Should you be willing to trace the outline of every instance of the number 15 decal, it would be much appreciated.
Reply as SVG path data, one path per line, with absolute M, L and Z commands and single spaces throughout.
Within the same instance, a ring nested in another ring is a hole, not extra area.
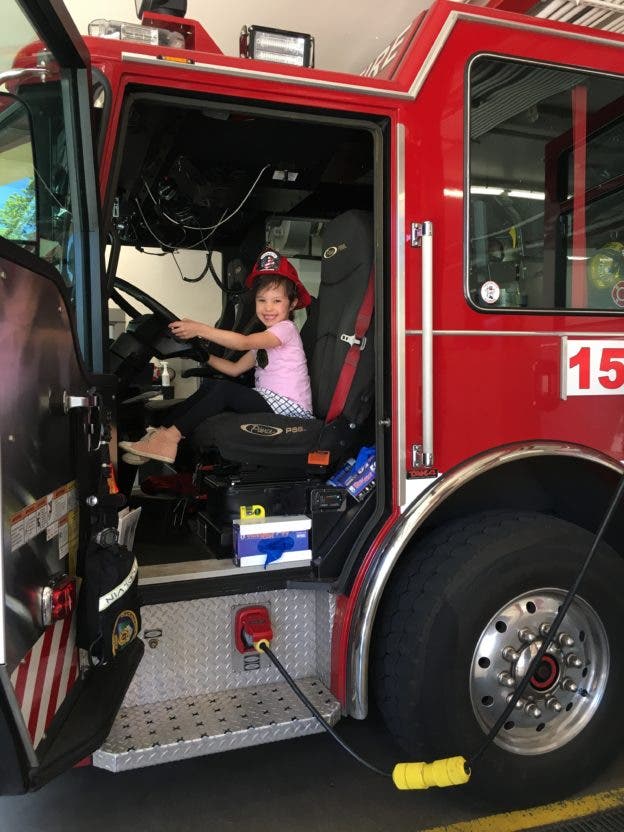
M 590 340 L 570 339 L 562 337 L 561 389 L 561 399 L 573 396 L 624 395 L 624 340 Z

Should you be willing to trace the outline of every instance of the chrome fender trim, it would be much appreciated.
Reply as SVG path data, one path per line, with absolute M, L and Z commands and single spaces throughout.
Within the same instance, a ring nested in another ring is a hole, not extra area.
M 399 557 L 425 519 L 451 495 L 467 482 L 488 471 L 505 464 L 526 458 L 540 456 L 564 456 L 587 460 L 611 469 L 620 475 L 623 471 L 624 466 L 612 458 L 586 447 L 566 443 L 548 442 L 536 442 L 511 445 L 486 452 L 453 469 L 436 480 L 397 520 L 395 525 L 378 550 L 375 560 L 364 579 L 351 620 L 347 664 L 347 684 L 346 707 L 347 713 L 354 718 L 363 719 L 368 713 L 368 664 L 371 640 L 375 616 L 386 584 Z

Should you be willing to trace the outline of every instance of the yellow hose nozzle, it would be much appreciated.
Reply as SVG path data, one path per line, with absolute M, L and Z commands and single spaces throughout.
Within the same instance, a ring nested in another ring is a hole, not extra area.
M 433 786 L 442 787 L 460 785 L 469 781 L 471 772 L 464 757 L 458 756 L 434 761 L 430 763 L 418 762 L 397 763 L 393 769 L 392 778 L 395 785 L 400 790 L 428 789 Z

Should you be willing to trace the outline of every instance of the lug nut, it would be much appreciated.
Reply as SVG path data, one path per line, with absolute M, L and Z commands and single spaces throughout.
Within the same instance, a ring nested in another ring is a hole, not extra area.
M 503 671 L 498 674 L 498 681 L 501 686 L 511 687 L 515 686 L 515 681 L 513 676 L 507 672 Z
M 526 700 L 521 697 L 517 700 L 515 704 L 515 708 L 520 710 L 524 708 L 526 704 Z M 506 701 L 508 705 L 511 701 L 513 697 L 513 693 L 510 693 L 507 697 Z
M 502 656 L 504 660 L 512 663 L 517 661 L 520 657 L 520 654 L 511 646 L 506 646 L 502 652 Z
M 576 643 L 573 637 L 567 633 L 560 633 L 557 639 L 558 644 L 562 647 L 571 647 Z
M 518 633 L 518 638 L 522 641 L 529 644 L 534 642 L 536 640 L 537 636 L 534 631 L 529 628 L 522 628 Z
M 563 690 L 568 691 L 574 693 L 578 690 L 578 686 L 570 677 L 566 677 L 561 681 L 561 686 Z
M 525 712 L 527 715 L 537 719 L 537 718 L 541 717 L 542 713 L 539 707 L 534 703 L 528 703 L 525 708 Z
M 568 667 L 572 667 L 579 668 L 583 666 L 583 661 L 576 654 L 570 653 L 565 656 L 565 662 Z
M 550 630 L 550 624 L 546 623 L 542 623 L 539 628 L 539 632 L 541 636 L 546 636 L 549 634 Z
M 551 710 L 557 713 L 562 712 L 562 706 L 560 702 L 553 696 L 546 697 L 546 706 Z

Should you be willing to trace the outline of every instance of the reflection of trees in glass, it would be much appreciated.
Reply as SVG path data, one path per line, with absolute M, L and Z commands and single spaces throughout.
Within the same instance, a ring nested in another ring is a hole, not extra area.
M 36 229 L 36 199 L 34 182 L 32 178 L 23 189 L 10 195 L 0 210 L 0 234 L 9 239 L 23 240 L 33 237 Z

